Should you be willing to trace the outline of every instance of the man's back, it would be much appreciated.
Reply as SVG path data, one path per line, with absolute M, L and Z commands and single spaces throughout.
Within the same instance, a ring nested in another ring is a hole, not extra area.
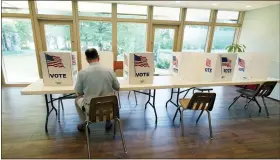
M 119 88 L 119 83 L 117 80 L 113 71 L 106 68 L 105 68 L 97 62 L 93 62 L 91 63 L 90 63 L 89 67 L 80 71 L 78 75 L 77 84 L 76 82 L 75 90 L 79 93 L 83 93 L 84 95 L 84 102 L 88 104 L 89 104 L 91 99 L 95 97 L 108 95 L 113 94 L 114 90 L 118 90 Z

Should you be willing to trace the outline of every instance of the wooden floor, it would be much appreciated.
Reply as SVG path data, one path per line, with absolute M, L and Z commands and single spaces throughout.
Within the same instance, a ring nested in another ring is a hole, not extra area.
M 207 114 L 203 114 L 198 124 L 196 126 L 195 121 L 200 112 L 189 111 L 184 114 L 185 137 L 181 139 L 179 120 L 178 116 L 173 124 L 172 119 L 175 112 L 175 107 L 169 103 L 167 111 L 165 108 L 165 102 L 169 99 L 170 90 L 158 90 L 156 97 L 156 107 L 158 115 L 158 125 L 155 124 L 154 113 L 151 107 L 144 111 L 144 104 L 147 96 L 138 94 L 138 105 L 136 105 L 132 94 L 129 101 L 127 98 L 127 92 L 121 92 L 121 99 L 122 107 L 120 111 L 122 126 L 124 133 L 128 154 L 123 154 L 122 145 L 119 133 L 115 140 L 112 139 L 112 133 L 104 133 L 104 124 L 93 124 L 91 127 L 91 150 L 92 158 L 280 158 L 280 103 L 269 99 L 266 100 L 271 117 L 267 118 L 263 107 L 261 114 L 258 114 L 258 108 L 253 102 L 251 105 L 252 120 L 248 118 L 246 112 L 243 107 L 245 103 L 245 99 L 239 99 L 229 112 L 227 108 L 237 94 L 234 87 L 215 87 L 214 90 L 217 94 L 216 100 L 213 111 L 211 113 L 214 139 L 209 141 L 209 134 Z M 49 134 L 46 134 L 44 128 L 46 110 L 43 96 L 24 96 L 20 95 L 20 88 L 4 88 L 2 91 L 2 158 L 87 158 L 87 151 L 84 134 L 77 131 L 76 125 L 80 122 L 74 105 L 73 100 L 65 100 L 64 104 L 65 110 L 62 114 L 62 122 L 58 123 L 55 115 L 53 112 L 49 121 Z

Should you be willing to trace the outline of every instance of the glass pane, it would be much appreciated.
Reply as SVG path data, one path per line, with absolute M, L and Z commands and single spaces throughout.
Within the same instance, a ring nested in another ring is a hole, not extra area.
M 29 10 L 28 1 L 2 1 L 2 13 L 29 13 Z
M 158 20 L 173 20 L 177 21 L 179 20 L 180 12 L 180 8 L 176 8 L 164 7 L 154 7 L 153 14 L 153 19 Z
M 224 23 L 237 23 L 238 19 L 239 13 L 238 11 L 218 11 L 217 16 L 217 21 L 215 22 Z
M 36 1 L 37 6 L 37 10 L 38 14 L 58 15 L 72 15 L 72 2 L 70 1 Z
M 45 24 L 44 27 L 45 31 L 47 51 L 72 51 L 71 46 L 70 25 L 61 25 Z
M 78 5 L 79 16 L 86 16 L 103 17 L 111 17 L 111 8 L 112 4 L 104 3 L 98 3 L 87 1 L 80 1 L 79 0 Z
M 154 40 L 154 45 L 153 49 L 155 62 L 155 72 L 159 74 L 168 73 L 168 68 L 169 70 L 171 55 L 172 57 L 174 39 L 175 29 L 163 29 L 157 28 L 155 29 Z
M 203 26 L 187 25 L 189 26 L 185 26 L 183 42 L 183 51 L 192 52 L 204 52 L 205 50 L 206 41 L 208 32 L 208 26 Z
M 2 66 L 5 74 L 4 75 L 6 83 L 16 83 L 33 82 L 40 78 L 38 72 L 36 55 L 33 37 L 31 21 L 30 19 L 9 19 L 3 18 L 2 21 Z
M 147 25 L 142 23 L 118 23 L 117 26 L 117 54 L 118 52 L 117 59 L 119 61 L 123 61 L 124 57 L 124 53 L 139 52 L 146 52 L 146 29 Z
M 216 27 L 215 29 L 214 36 L 212 44 L 212 48 L 211 52 L 226 52 L 226 47 L 232 44 L 234 39 L 235 34 L 235 30 L 237 30 L 233 27 Z
M 109 22 L 98 22 L 84 21 L 80 21 L 80 37 L 81 49 L 84 51 L 89 48 L 95 48 L 99 51 L 111 51 L 112 49 L 112 24 Z
M 211 10 L 201 9 L 187 9 L 186 17 L 186 21 L 192 21 L 205 22 L 209 22 L 210 14 Z
M 132 18 L 143 19 L 147 19 L 147 6 L 132 5 L 118 4 L 117 7 L 117 13 L 118 13 L 117 17 L 120 18 Z

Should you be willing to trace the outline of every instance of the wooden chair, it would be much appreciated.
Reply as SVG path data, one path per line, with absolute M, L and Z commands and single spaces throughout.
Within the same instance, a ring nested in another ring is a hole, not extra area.
M 246 104 L 244 107 L 246 108 L 247 106 L 247 112 L 249 117 L 251 118 L 251 115 L 249 105 L 250 102 L 253 101 L 258 105 L 259 109 L 259 114 L 261 111 L 261 107 L 256 98 L 257 97 L 262 97 L 263 103 L 264 104 L 267 116 L 268 117 L 269 117 L 269 113 L 265 102 L 264 97 L 268 97 L 270 95 L 277 83 L 278 82 L 266 82 L 261 85 L 255 90 L 247 89 L 241 89 L 235 90 L 240 93 L 240 95 L 234 98 L 233 102 L 231 104 L 228 108 L 229 110 L 235 102 L 241 97 L 247 98 L 246 99 Z
M 89 134 L 88 129 L 89 131 L 89 125 L 92 123 L 103 122 L 109 120 L 114 120 L 114 132 L 113 136 L 115 139 L 116 129 L 116 123 L 118 123 L 118 126 L 120 131 L 122 142 L 123 148 L 125 153 L 127 153 L 125 142 L 121 127 L 121 123 L 119 119 L 119 115 L 118 100 L 116 96 L 114 95 L 110 95 L 112 96 L 107 96 L 99 97 L 91 99 L 89 112 L 88 119 L 87 121 L 86 119 L 85 131 L 87 140 L 88 158 L 90 158 L 90 149 Z
M 183 117 L 183 112 L 186 110 L 201 110 L 201 112 L 199 116 L 196 121 L 197 124 L 203 112 L 206 111 L 208 115 L 209 126 L 210 134 L 210 139 L 213 139 L 211 121 L 210 112 L 213 108 L 216 96 L 216 93 L 194 93 L 194 95 L 190 98 L 192 99 L 181 99 L 179 100 L 180 104 L 180 106 L 178 107 L 173 119 L 173 121 L 174 121 L 177 115 L 178 111 L 180 112 L 180 118 L 182 134 L 182 138 L 184 136 L 184 132 Z

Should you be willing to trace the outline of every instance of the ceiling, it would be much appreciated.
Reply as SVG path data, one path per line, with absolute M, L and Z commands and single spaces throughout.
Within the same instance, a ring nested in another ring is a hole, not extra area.
M 244 11 L 261 8 L 266 7 L 272 5 L 279 4 L 280 2 L 278 1 L 105 1 L 111 3 L 130 4 L 143 5 L 162 6 L 174 7 L 195 8 L 215 9 L 227 10 Z

